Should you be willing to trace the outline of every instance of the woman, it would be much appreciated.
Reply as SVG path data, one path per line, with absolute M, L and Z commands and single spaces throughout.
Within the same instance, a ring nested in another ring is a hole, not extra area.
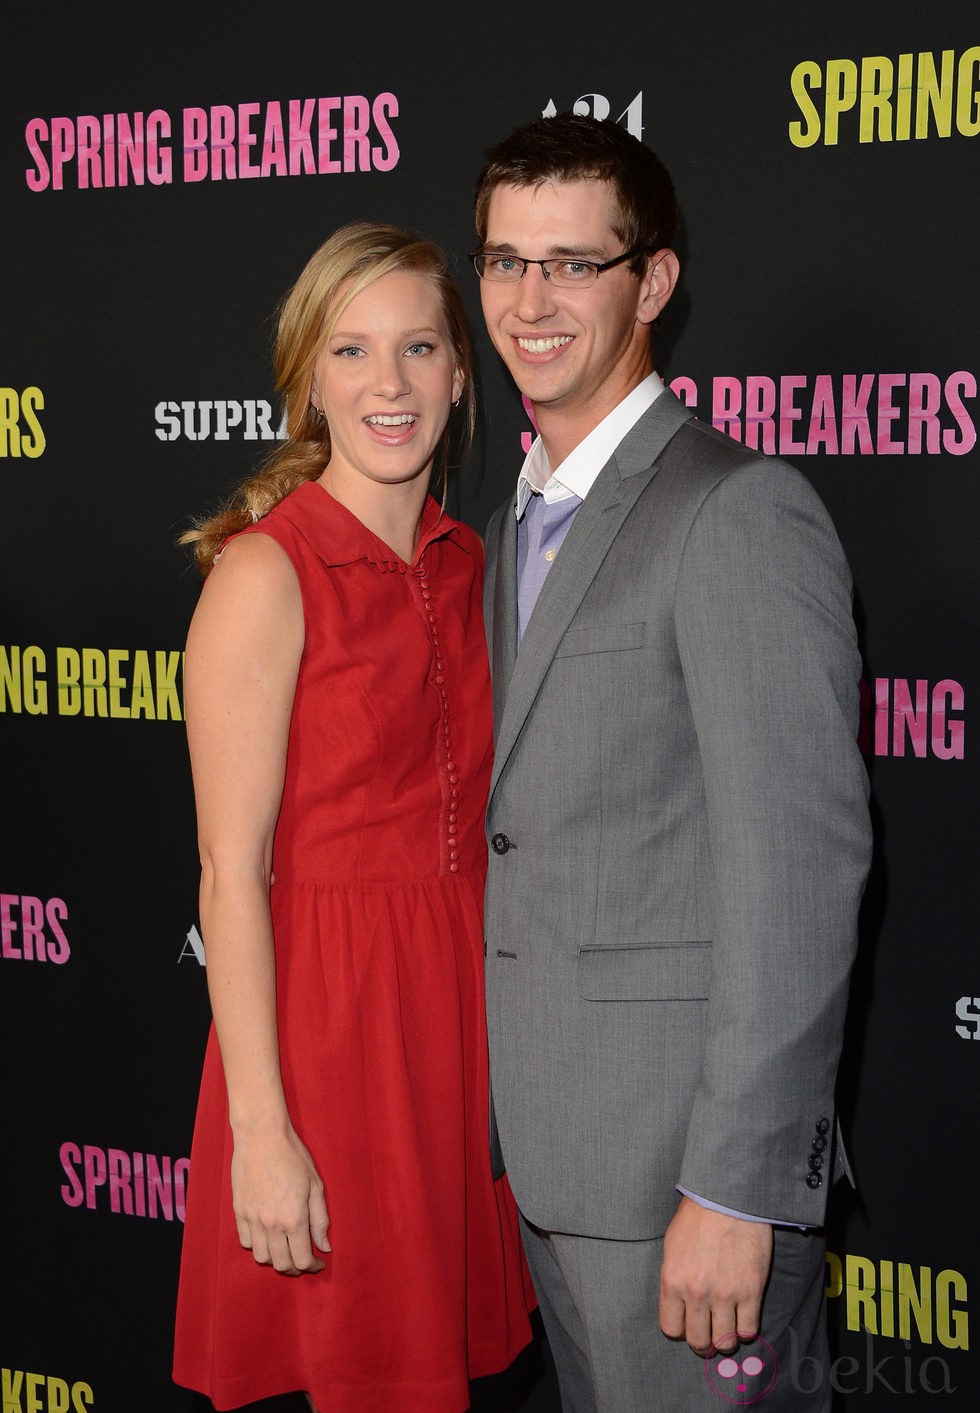
M 184 691 L 202 857 L 201 917 L 214 1018 L 196 1123 L 178 1306 L 174 1376 L 225 1409 L 298 1388 L 321 1413 L 461 1413 L 468 1405 L 468 1379 L 504 1368 L 529 1339 L 523 1262 L 510 1190 L 490 1177 L 481 926 L 485 802 L 491 753 L 488 675 L 480 608 L 481 546 L 474 532 L 448 518 L 426 493 L 434 457 L 445 449 L 450 408 L 461 400 L 472 423 L 471 353 L 458 294 L 437 248 L 389 226 L 355 225 L 338 232 L 314 255 L 283 305 L 276 347 L 277 384 L 287 399 L 289 440 L 228 510 L 191 533 L 207 580 L 188 637 Z

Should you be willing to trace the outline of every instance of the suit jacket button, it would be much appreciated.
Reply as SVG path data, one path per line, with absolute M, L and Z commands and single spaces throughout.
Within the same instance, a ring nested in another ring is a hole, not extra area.
M 822 1184 L 822 1178 L 820 1174 L 816 1172 L 809 1172 L 806 1176 L 806 1185 L 813 1190 L 818 1189 Z
M 512 847 L 511 842 L 505 833 L 495 833 L 491 839 L 491 846 L 495 853 L 499 855 L 503 855 Z
M 825 1117 L 821 1117 L 816 1124 L 816 1132 L 821 1136 L 826 1135 L 830 1128 L 829 1120 Z

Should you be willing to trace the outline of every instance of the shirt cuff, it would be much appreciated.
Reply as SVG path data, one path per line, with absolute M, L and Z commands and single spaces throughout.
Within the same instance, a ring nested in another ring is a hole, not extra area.
M 735 1218 L 753 1223 L 792 1228 L 796 1228 L 802 1231 L 808 1230 L 809 1226 L 746 1213 L 739 1211 L 704 1198 L 677 1184 L 677 1191 L 704 1208 Z

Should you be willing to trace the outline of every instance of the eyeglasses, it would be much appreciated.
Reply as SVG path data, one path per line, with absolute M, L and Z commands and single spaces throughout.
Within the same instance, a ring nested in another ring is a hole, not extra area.
M 540 260 L 530 259 L 507 253 L 490 251 L 477 251 L 470 253 L 469 258 L 480 278 L 491 282 L 516 283 L 522 279 L 528 267 L 532 265 L 540 266 L 545 279 L 559 287 L 579 287 L 593 284 L 600 274 L 646 252 L 650 247 L 640 246 L 631 249 L 608 261 L 600 262 L 569 257 L 557 257 Z

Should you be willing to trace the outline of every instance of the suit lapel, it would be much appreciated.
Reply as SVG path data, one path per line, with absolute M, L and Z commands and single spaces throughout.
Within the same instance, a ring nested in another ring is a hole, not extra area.
M 492 587 L 492 615 L 489 620 L 495 739 L 499 734 L 502 714 L 508 693 L 517 653 L 517 527 L 515 498 L 504 508 L 497 531 L 495 570 Z
M 490 790 L 492 795 L 559 645 L 631 509 L 658 470 L 658 457 L 674 434 L 692 414 L 666 389 L 626 437 L 602 470 L 574 520 L 544 584 L 521 643 L 520 652 L 516 652 L 516 522 L 512 504 L 504 513 L 499 545 L 494 596 L 493 644 L 496 751 Z

